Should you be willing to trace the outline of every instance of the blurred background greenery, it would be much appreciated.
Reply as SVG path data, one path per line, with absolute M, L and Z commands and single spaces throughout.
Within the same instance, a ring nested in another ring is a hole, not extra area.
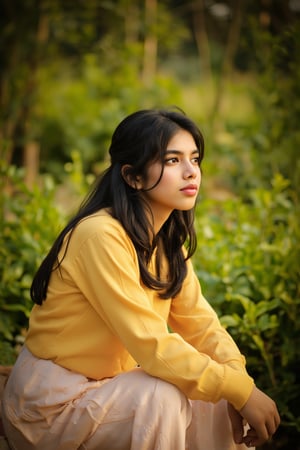
M 0 0 L 0 216 L 0 364 L 12 364 L 25 335 L 32 304 L 29 295 L 31 279 L 39 263 L 68 217 L 78 206 L 89 186 L 107 163 L 107 150 L 112 132 L 122 118 L 133 111 L 143 108 L 178 106 L 197 122 L 205 135 L 206 155 L 203 164 L 203 182 L 196 218 L 199 246 L 194 262 L 205 295 L 217 310 L 223 322 L 248 358 L 248 370 L 256 379 L 258 385 L 272 395 L 278 403 L 283 421 L 275 440 L 263 449 L 296 450 L 300 448 L 300 383 L 299 379 L 300 343 L 299 307 L 300 299 L 299 187 L 300 171 L 300 0 L 196 0 L 192 1 L 174 0 Z

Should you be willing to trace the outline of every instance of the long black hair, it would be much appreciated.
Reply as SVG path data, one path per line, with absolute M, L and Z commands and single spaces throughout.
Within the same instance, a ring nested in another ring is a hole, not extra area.
M 141 279 L 147 287 L 160 291 L 160 298 L 169 298 L 176 295 L 180 290 L 187 271 L 186 266 L 186 260 L 192 256 L 196 248 L 196 236 L 194 228 L 194 208 L 186 211 L 174 210 L 156 236 L 145 209 L 147 206 L 140 191 L 131 186 L 125 180 L 123 167 L 130 171 L 130 176 L 133 180 L 139 177 L 145 180 L 149 163 L 159 160 L 162 164 L 162 172 L 155 185 L 159 184 L 163 171 L 163 164 L 166 148 L 171 138 L 181 129 L 188 131 L 192 136 L 199 151 L 199 165 L 203 157 L 204 151 L 204 142 L 202 134 L 194 122 L 183 113 L 176 110 L 140 110 L 126 117 L 117 127 L 113 134 L 109 151 L 111 162 L 109 167 L 99 179 L 79 209 L 77 213 L 69 222 L 59 235 L 35 275 L 31 287 L 31 297 L 34 302 L 40 305 L 46 299 L 48 286 L 52 271 L 58 269 L 64 256 L 60 260 L 58 256 L 65 237 L 70 240 L 74 229 L 78 222 L 103 208 L 109 208 L 110 214 L 121 223 L 134 244 L 138 257 Z M 157 275 L 155 278 L 148 270 L 148 265 L 155 247 L 157 251 L 156 263 Z M 168 266 L 168 276 L 162 280 L 160 274 L 163 254 L 167 258 Z M 185 256 L 181 247 L 186 244 L 187 251 Z

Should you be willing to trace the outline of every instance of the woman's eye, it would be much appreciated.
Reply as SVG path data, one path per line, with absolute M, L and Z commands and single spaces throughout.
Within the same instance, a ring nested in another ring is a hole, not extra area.
M 170 164 L 174 164 L 178 162 L 178 158 L 177 157 L 174 157 L 170 158 L 166 159 L 166 160 L 165 162 Z
M 196 157 L 192 159 L 192 162 L 197 165 L 200 165 L 200 158 L 198 157 Z

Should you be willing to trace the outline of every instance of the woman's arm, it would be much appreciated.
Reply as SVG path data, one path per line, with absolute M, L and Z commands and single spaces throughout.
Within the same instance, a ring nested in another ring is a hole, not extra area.
M 173 302 L 170 315 L 170 326 L 184 337 L 187 341 L 201 352 L 208 353 L 214 360 L 227 365 L 240 371 L 245 371 L 245 359 L 230 336 L 221 325 L 215 313 L 202 295 L 200 285 L 189 261 L 189 271 L 181 293 Z M 249 397 L 241 408 L 236 408 L 229 401 L 228 406 L 229 416 L 231 420 L 235 442 L 240 444 L 245 443 L 248 447 L 261 445 L 274 434 L 280 423 L 280 419 L 275 402 L 254 385 Z M 243 424 L 245 419 L 249 426 L 245 436 Z
M 240 352 L 237 346 L 229 334 L 220 323 L 216 313 L 203 296 L 201 291 L 201 287 L 190 260 L 188 262 L 188 273 L 180 293 L 172 302 L 169 320 L 169 324 L 172 330 L 179 333 L 184 339 L 200 352 L 207 354 L 214 360 L 222 364 L 226 364 L 238 370 L 245 370 L 245 358 Z
M 169 333 L 166 321 L 155 311 L 151 302 L 151 296 L 142 284 L 140 279 L 137 258 L 132 243 L 117 221 L 100 219 L 92 229 L 84 230 L 90 226 L 87 220 L 81 224 L 81 230 L 75 230 L 70 243 L 65 265 L 70 261 L 69 270 L 82 293 L 111 332 L 118 337 L 127 350 L 146 372 L 176 385 L 190 398 L 216 402 L 224 397 L 238 408 L 243 406 L 248 398 L 253 387 L 253 381 L 246 372 L 229 366 L 225 357 L 223 362 L 214 360 L 204 346 L 202 353 L 177 333 Z M 211 309 L 207 308 L 208 321 L 214 322 L 216 318 Z M 73 250 L 72 239 L 76 239 L 82 243 Z M 206 331 L 200 329 L 199 336 Z M 84 236 L 78 236 L 79 231 Z M 238 360 L 238 351 L 235 356 Z

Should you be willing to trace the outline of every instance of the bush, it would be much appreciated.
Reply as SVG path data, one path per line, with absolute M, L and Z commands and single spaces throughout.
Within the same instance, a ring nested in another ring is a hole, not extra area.
M 24 183 L 24 170 L 12 166 L 8 167 L 0 161 L 0 183 L 0 212 L 1 216 L 0 243 L 0 364 L 13 364 L 17 353 L 19 344 L 23 343 L 28 325 L 28 320 L 33 304 L 30 297 L 30 288 L 32 279 L 44 256 L 46 255 L 58 234 L 66 223 L 68 217 L 78 205 L 79 199 L 84 197 L 88 187 L 95 178 L 91 175 L 85 176 L 83 172 L 83 165 L 79 152 L 71 151 L 72 162 L 66 163 L 64 173 L 65 179 L 63 185 L 55 184 L 53 178 L 46 174 L 31 190 Z
M 300 358 L 300 325 L 299 321 L 300 289 L 299 264 L 300 256 L 300 231 L 296 204 L 293 191 L 289 190 L 289 182 L 278 174 L 274 177 L 271 190 L 257 189 L 250 191 L 249 203 L 243 203 L 239 197 L 220 202 L 203 199 L 198 208 L 197 219 L 198 249 L 194 262 L 205 295 L 219 314 L 222 322 L 236 341 L 247 358 L 249 371 L 256 381 L 257 385 L 274 398 L 281 410 L 283 436 L 280 440 L 281 444 L 288 435 L 289 446 L 279 448 L 291 448 L 292 437 L 294 432 L 296 449 L 296 435 L 300 430 L 300 384 L 298 367 Z
M 42 187 L 35 186 L 32 190 L 28 189 L 23 181 L 23 171 L 15 168 L 2 166 L 1 168 L 3 183 L 1 191 L 1 205 L 2 225 L 0 231 L 0 324 L 0 363 L 9 364 L 15 359 L 15 345 L 21 342 L 28 323 L 28 319 L 32 306 L 29 292 L 32 278 L 40 263 L 42 258 L 48 250 L 62 224 L 63 214 L 55 204 L 55 185 L 50 177 L 44 177 Z

